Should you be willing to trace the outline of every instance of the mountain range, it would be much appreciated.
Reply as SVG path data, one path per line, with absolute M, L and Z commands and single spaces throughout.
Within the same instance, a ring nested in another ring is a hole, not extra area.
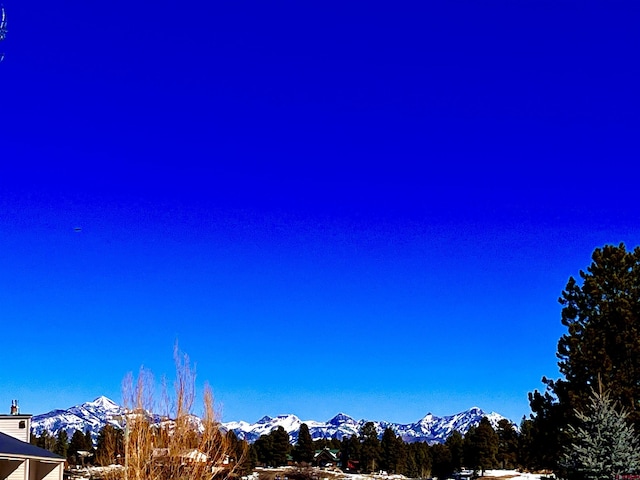
M 95 442 L 99 431 L 107 424 L 120 428 L 124 428 L 126 410 L 108 398 L 101 396 L 91 402 L 87 402 L 62 410 L 54 410 L 44 414 L 33 416 L 31 424 L 33 433 L 39 436 L 45 429 L 55 437 L 63 429 L 71 439 L 75 430 L 90 431 Z M 275 417 L 265 416 L 253 424 L 243 421 L 227 422 L 222 424 L 223 429 L 234 431 L 237 437 L 252 443 L 262 435 L 267 434 L 279 426 L 284 428 L 290 436 L 292 444 L 296 442 L 301 423 L 306 423 L 313 439 L 348 437 L 358 433 L 367 420 L 356 420 L 342 412 L 325 422 L 320 422 L 312 420 L 302 421 L 295 415 L 280 415 Z M 487 417 L 495 429 L 499 421 L 506 418 L 497 413 L 486 413 L 478 407 L 473 407 L 465 411 L 450 416 L 438 417 L 430 413 L 414 423 L 401 424 L 384 421 L 373 421 L 380 437 L 386 428 L 390 428 L 407 443 L 415 442 L 442 443 L 455 429 L 464 435 L 471 426 L 477 425 L 483 417 Z M 155 417 L 160 422 L 160 416 Z

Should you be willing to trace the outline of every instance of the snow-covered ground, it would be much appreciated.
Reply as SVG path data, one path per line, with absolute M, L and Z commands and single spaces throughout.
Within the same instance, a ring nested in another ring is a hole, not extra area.
M 375 474 L 352 474 L 316 468 L 316 475 L 319 480 L 407 480 L 407 476 L 399 475 Z M 483 478 L 490 480 L 540 480 L 553 478 L 553 474 L 537 473 L 523 473 L 516 470 L 486 470 Z M 288 470 L 293 470 L 293 467 L 265 468 L 257 467 L 256 470 L 259 480 L 271 480 L 278 476 L 285 477 Z
M 484 473 L 484 477 L 496 479 L 499 478 L 502 480 L 508 480 L 512 479 L 523 480 L 539 480 L 543 478 L 549 478 L 554 476 L 552 474 L 538 473 L 527 473 L 519 472 L 515 470 L 486 470 Z
M 329 470 L 315 468 L 315 475 L 318 480 L 407 480 L 407 477 L 400 475 L 374 474 L 352 474 Z M 553 475 L 545 474 L 522 473 L 515 470 L 486 470 L 483 478 L 490 480 L 540 480 L 553 478 Z M 246 480 L 271 480 L 277 477 L 284 478 L 296 468 L 292 467 L 266 468 L 258 467 L 253 474 L 246 477 Z M 113 465 L 108 467 L 86 467 L 75 469 L 71 472 L 71 477 L 78 480 L 84 478 L 96 477 L 100 478 L 104 477 L 107 472 L 113 472 L 115 470 L 122 470 L 122 466 Z

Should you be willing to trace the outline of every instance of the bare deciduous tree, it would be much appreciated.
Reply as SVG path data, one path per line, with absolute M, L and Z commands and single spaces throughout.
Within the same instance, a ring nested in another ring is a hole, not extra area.
M 209 387 L 205 386 L 203 399 L 204 411 L 200 418 L 192 413 L 196 389 L 195 384 L 196 376 L 187 357 L 176 348 L 174 354 L 176 374 L 172 396 L 163 381 L 163 401 L 164 413 L 161 417 L 152 412 L 157 411 L 154 401 L 155 382 L 152 374 L 147 369 L 141 369 L 136 380 L 131 373 L 123 382 L 124 405 L 127 410 L 125 437 L 125 468 L 121 474 L 125 480 L 167 480 L 171 479 L 210 480 L 214 477 L 227 478 L 240 459 L 233 459 L 226 437 L 220 430 L 219 416 L 215 410 L 213 394 Z

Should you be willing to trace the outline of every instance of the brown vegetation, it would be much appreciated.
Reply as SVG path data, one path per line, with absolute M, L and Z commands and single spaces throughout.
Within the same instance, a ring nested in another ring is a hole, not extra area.
M 131 373 L 123 382 L 124 405 L 127 410 L 124 444 L 124 469 L 115 471 L 113 476 L 126 480 L 210 480 L 214 477 L 226 478 L 232 474 L 235 467 L 243 458 L 233 458 L 226 438 L 221 432 L 211 389 L 207 386 L 204 391 L 204 413 L 199 419 L 192 412 L 195 395 L 195 374 L 186 355 L 180 353 L 176 347 L 174 354 L 176 374 L 172 396 L 163 381 L 163 417 L 159 419 L 151 413 L 158 410 L 154 400 L 155 381 L 149 370 L 141 369 L 136 380 Z

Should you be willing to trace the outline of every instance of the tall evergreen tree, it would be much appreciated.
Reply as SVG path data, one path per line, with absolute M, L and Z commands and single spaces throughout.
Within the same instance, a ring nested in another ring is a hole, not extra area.
M 334 436 L 330 440 L 329 438 L 328 446 L 330 449 L 335 450 L 339 450 L 341 446 L 341 443 L 339 439 Z
M 124 455 L 124 435 L 122 430 L 111 425 L 107 424 L 100 431 L 98 435 L 95 455 L 97 463 L 104 466 L 116 463 L 117 458 L 122 458 Z
M 75 430 L 69 443 L 67 454 L 67 457 L 70 463 L 80 463 L 83 461 L 81 456 L 77 453 L 81 451 L 87 452 L 91 452 L 92 446 L 88 445 L 87 435 L 78 430 Z
M 410 478 L 416 478 L 420 477 L 419 469 L 416 460 L 416 456 L 415 451 L 410 444 L 406 444 L 406 458 L 404 475 Z
M 529 394 L 529 400 L 532 412 L 529 434 L 528 454 L 530 463 L 532 469 L 549 469 L 553 470 L 557 469 L 558 454 L 567 440 L 564 430 L 570 416 L 570 407 L 565 403 L 558 403 L 553 395 L 548 391 L 543 394 L 537 391 Z
M 285 431 L 283 427 L 279 426 L 268 435 L 272 437 L 272 458 L 274 466 L 283 466 L 287 464 L 287 458 L 291 447 L 289 434 Z
M 255 452 L 258 463 L 264 466 L 274 466 L 273 455 L 273 436 L 266 434 L 262 434 L 253 444 L 253 448 Z
M 232 430 L 228 430 L 225 436 L 229 451 L 230 461 L 234 463 L 238 474 L 241 475 L 250 472 L 253 468 L 249 468 L 249 464 L 247 452 L 247 443 L 243 440 L 239 440 L 236 434 Z
M 349 437 L 343 437 L 340 449 L 340 458 L 343 470 L 349 470 L 354 469 L 359 461 L 360 453 L 360 441 L 358 435 L 356 434 Z
M 573 441 L 564 451 L 561 463 L 566 469 L 571 478 L 584 478 L 592 480 L 609 480 L 621 474 L 634 474 L 640 472 L 640 453 L 638 441 L 633 426 L 628 424 L 626 420 L 627 415 L 625 411 L 616 411 L 614 404 L 606 393 L 593 391 L 591 403 L 584 413 L 578 412 L 579 427 L 569 426 L 569 432 L 572 437 Z
M 428 478 L 432 476 L 432 470 L 436 457 L 432 453 L 431 449 L 426 442 L 417 442 L 411 444 L 408 446 L 409 456 L 413 460 L 409 460 L 409 464 L 415 463 L 416 473 L 408 475 L 413 478 Z
M 306 423 L 302 423 L 299 430 L 298 439 L 295 446 L 292 451 L 292 456 L 294 461 L 298 462 L 311 463 L 314 455 L 314 443 L 310 434 L 309 429 Z
M 512 423 L 506 419 L 501 419 L 498 423 L 496 432 L 498 439 L 498 447 L 496 456 L 497 464 L 501 469 L 514 469 L 517 465 L 518 439 L 518 435 Z
M 451 454 L 451 460 L 452 468 L 454 472 L 461 470 L 464 464 L 464 439 L 462 435 L 458 430 L 454 430 L 445 441 L 445 445 L 448 447 Z
M 360 453 L 360 467 L 362 471 L 367 473 L 376 471 L 380 464 L 380 454 L 381 456 L 380 443 L 375 426 L 373 422 L 366 422 L 361 428 L 359 436 L 361 440 Z
M 37 437 L 35 445 L 39 447 L 50 451 L 54 451 L 55 447 L 56 439 L 50 434 L 48 430 L 45 429 L 39 437 Z
M 63 457 L 67 457 L 68 449 L 69 445 L 68 436 L 67 432 L 62 428 L 58 433 L 54 447 L 53 452 Z
M 561 320 L 567 331 L 559 340 L 557 353 L 560 372 L 564 378 L 553 380 L 542 377 L 548 390 L 543 394 L 537 391 L 529 395 L 533 418 L 534 445 L 538 450 L 539 462 L 547 464 L 542 466 L 555 467 L 562 444 L 567 442 L 565 434 L 569 425 L 576 422 L 575 412 L 585 410 L 590 401 L 591 387 L 597 384 L 599 377 L 610 391 L 612 399 L 629 412 L 629 419 L 638 431 L 640 427 L 640 381 L 640 274 L 640 246 L 628 252 L 623 243 L 618 246 L 607 245 L 594 251 L 591 264 L 586 271 L 579 271 L 581 285 L 571 276 L 559 300 L 562 306 Z
M 404 460 L 404 454 L 403 450 L 404 442 L 398 437 L 395 434 L 391 428 L 387 427 L 384 431 L 380 443 L 380 467 L 381 469 L 393 474 L 402 472 L 403 468 L 402 460 Z
M 432 473 L 439 480 L 444 480 L 448 478 L 453 474 L 453 470 L 451 458 L 451 453 L 448 447 L 444 444 L 440 444 L 436 443 L 430 447 L 430 451 L 432 460 Z
M 419 472 L 419 478 L 427 478 L 431 477 L 435 457 L 433 456 L 428 444 L 424 442 L 417 443 L 416 456 L 416 461 Z
M 533 420 L 527 418 L 523 416 L 520 426 L 518 437 L 517 463 L 520 468 L 532 471 L 538 469 L 535 463 L 533 452 Z
M 493 468 L 496 464 L 496 455 L 498 451 L 498 437 L 487 417 L 483 417 L 477 427 L 470 428 L 465 436 L 465 450 L 464 454 L 467 465 L 475 470 L 480 470 L 482 474 L 486 469 Z
M 247 464 L 247 468 L 249 472 L 253 471 L 256 466 L 258 465 L 259 461 L 257 452 L 255 446 L 255 444 L 250 444 L 248 445 L 248 449 L 247 458 L 248 456 Z
M 395 472 L 400 475 L 407 475 L 407 471 L 409 459 L 408 448 L 408 444 L 404 442 L 400 436 L 396 436 L 397 451 L 397 455 L 395 468 Z
M 90 454 L 89 458 L 85 458 L 85 462 L 89 463 L 93 463 L 93 456 L 95 452 L 95 449 L 93 444 L 93 440 L 90 429 L 85 430 L 85 448 L 84 450 Z

